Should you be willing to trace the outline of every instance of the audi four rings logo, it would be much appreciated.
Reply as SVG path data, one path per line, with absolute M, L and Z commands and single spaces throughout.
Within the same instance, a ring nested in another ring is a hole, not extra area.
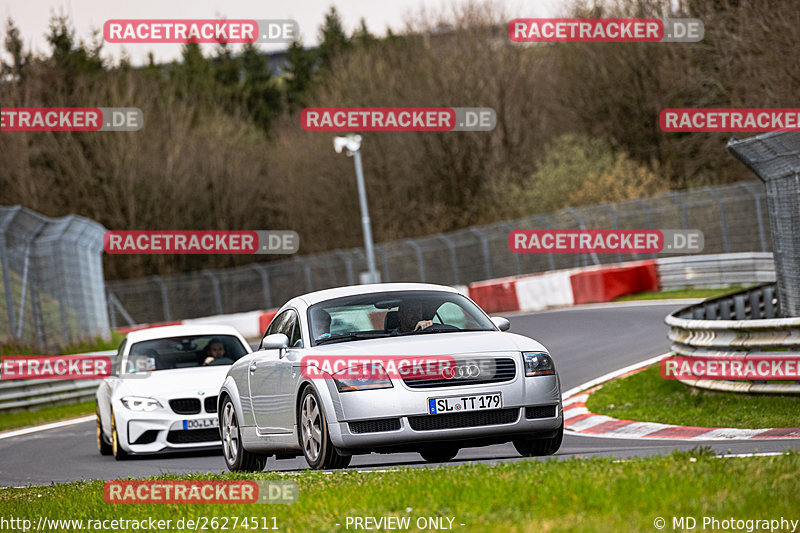
M 465 379 L 478 377 L 481 373 L 481 369 L 477 364 L 469 363 L 469 364 L 457 366 L 447 367 L 442 370 L 442 376 L 446 379 Z

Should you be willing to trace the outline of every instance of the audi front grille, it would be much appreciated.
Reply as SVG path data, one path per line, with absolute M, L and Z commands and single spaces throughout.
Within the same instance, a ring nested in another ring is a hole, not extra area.
M 480 411 L 439 415 L 432 415 L 414 416 L 408 417 L 409 424 L 412 429 L 416 431 L 425 431 L 447 429 L 477 427 L 484 426 L 508 424 L 516 422 L 519 416 L 520 409 L 516 408 L 504 409 Z
M 470 385 L 477 385 L 499 383 L 511 381 L 516 377 L 516 364 L 513 358 L 478 358 L 472 359 L 457 360 L 454 367 L 449 367 L 453 370 L 446 370 L 445 374 L 451 374 L 452 377 L 417 377 L 404 378 L 403 381 L 409 388 L 420 389 L 439 387 L 448 387 Z

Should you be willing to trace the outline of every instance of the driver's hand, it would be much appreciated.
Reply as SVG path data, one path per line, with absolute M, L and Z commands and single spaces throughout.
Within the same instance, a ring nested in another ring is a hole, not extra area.
M 420 320 L 416 325 L 414 329 L 414 331 L 421 330 L 423 330 L 433 325 L 433 324 L 432 320 Z
M 204 360 L 203 364 L 204 366 L 207 365 L 211 364 L 214 360 L 214 357 L 210 356 L 209 356 Z

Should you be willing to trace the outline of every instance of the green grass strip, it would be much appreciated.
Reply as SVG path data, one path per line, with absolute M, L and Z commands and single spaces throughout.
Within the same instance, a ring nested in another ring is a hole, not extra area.
M 609 382 L 588 398 L 587 407 L 593 413 L 607 415 L 615 418 L 649 422 L 706 427 L 725 427 L 750 429 L 765 428 L 800 427 L 800 396 L 752 395 L 737 393 L 705 391 L 691 388 L 677 381 L 662 379 L 657 365 L 636 374 Z

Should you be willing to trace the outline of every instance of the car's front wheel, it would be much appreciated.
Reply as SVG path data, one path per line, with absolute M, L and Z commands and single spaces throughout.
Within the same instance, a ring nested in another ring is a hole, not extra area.
M 563 439 L 563 432 L 564 428 L 562 424 L 557 430 L 554 436 L 546 438 L 532 438 L 526 437 L 513 440 L 513 444 L 517 451 L 524 457 L 545 456 L 552 455 L 556 453 L 560 447 Z
M 308 386 L 303 392 L 300 402 L 299 422 L 300 432 L 300 442 L 307 462 L 312 469 L 336 469 L 345 467 L 350 464 L 351 456 L 340 454 L 330 440 L 327 421 L 319 398 L 313 387 Z
M 107 456 L 113 454 L 112 444 L 107 443 L 104 437 L 102 428 L 102 424 L 99 410 L 99 406 L 96 406 L 96 432 L 97 444 L 98 450 L 101 455 Z
M 253 453 L 244 449 L 242 442 L 239 424 L 234 406 L 230 397 L 226 397 L 223 403 L 220 420 L 220 425 L 224 459 L 229 470 L 234 471 L 259 472 L 264 469 L 268 459 L 268 456 Z
M 115 416 L 112 410 L 111 415 L 111 425 L 112 437 L 111 450 L 114 457 L 118 460 L 123 460 L 127 459 L 129 455 L 122 447 L 120 443 L 117 428 Z

